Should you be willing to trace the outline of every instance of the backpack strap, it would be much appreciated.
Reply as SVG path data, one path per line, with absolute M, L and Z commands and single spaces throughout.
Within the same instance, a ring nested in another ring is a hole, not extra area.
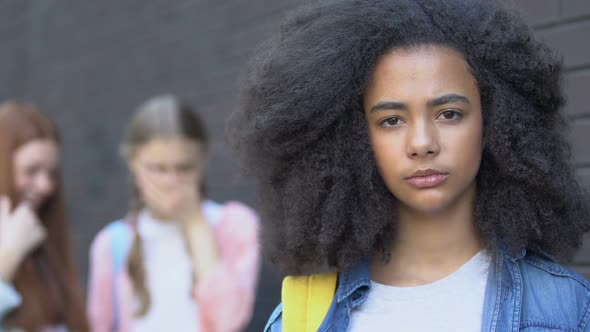
M 112 286 L 112 297 L 113 319 L 113 331 L 117 331 L 120 323 L 118 293 L 118 277 L 121 271 L 124 269 L 127 257 L 131 244 L 131 229 L 129 224 L 123 220 L 118 220 L 108 225 L 106 230 L 110 236 L 111 242 L 112 270 Z
M 282 286 L 283 324 L 283 331 L 288 332 L 316 332 L 320 326 L 325 317 L 328 312 L 334 296 L 337 282 L 337 273 L 329 273 L 306 276 L 289 276 L 284 279 Z

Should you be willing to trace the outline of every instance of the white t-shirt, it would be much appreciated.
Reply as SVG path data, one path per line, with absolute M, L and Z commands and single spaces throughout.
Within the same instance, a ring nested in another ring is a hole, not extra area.
M 352 312 L 349 330 L 353 332 L 368 331 L 401 331 L 424 332 L 473 332 L 481 330 L 485 292 L 491 257 L 484 251 L 480 251 L 459 269 L 447 277 L 430 284 L 413 287 L 394 287 L 371 282 L 371 287 L 367 299 Z
M 193 264 L 180 228 L 175 222 L 157 220 L 151 217 L 147 211 L 143 211 L 138 217 L 138 232 L 142 239 L 144 266 L 146 274 L 146 282 L 151 298 L 151 307 L 146 315 L 135 319 L 132 325 L 135 332 L 160 332 L 164 331 L 185 332 L 199 332 L 199 324 L 198 305 L 193 296 Z M 218 223 L 223 209 L 221 205 L 206 200 L 202 206 L 205 218 L 210 225 L 214 226 Z

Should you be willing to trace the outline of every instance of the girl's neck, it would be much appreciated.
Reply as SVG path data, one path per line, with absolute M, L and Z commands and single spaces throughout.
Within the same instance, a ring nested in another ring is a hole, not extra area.
M 149 206 L 145 208 L 148 215 L 152 220 L 160 223 L 171 224 L 177 224 L 181 225 L 189 221 L 190 219 L 190 223 L 195 224 L 208 224 L 203 214 L 202 209 L 195 210 L 189 215 L 185 216 L 189 220 L 184 220 L 177 216 L 164 214 L 152 209 Z
M 168 216 L 155 210 L 148 207 L 146 210 L 147 214 L 151 220 L 162 223 L 169 223 L 174 221 L 174 219 L 172 216 Z
M 401 286 L 414 286 L 431 283 L 447 276 L 459 268 L 482 249 L 482 244 L 474 224 L 474 199 L 464 199 L 444 210 L 431 213 L 426 213 L 413 210 L 403 206 L 398 207 L 398 218 L 396 236 L 389 251 L 390 261 L 384 262 L 379 254 L 372 257 L 371 266 L 371 279 L 382 284 Z

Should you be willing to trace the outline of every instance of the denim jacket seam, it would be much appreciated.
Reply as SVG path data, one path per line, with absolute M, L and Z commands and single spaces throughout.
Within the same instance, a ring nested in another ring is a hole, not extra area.
M 542 269 L 551 274 L 561 276 L 571 276 L 571 274 L 567 271 L 563 269 L 557 269 L 554 267 L 533 256 L 531 256 L 524 262 L 528 264 L 532 265 L 538 268 Z
M 583 287 L 584 287 L 587 292 L 590 292 L 590 286 L 588 282 L 578 277 L 578 276 L 563 268 L 556 269 L 551 267 L 547 264 L 536 258 L 532 257 L 524 261 L 525 263 L 535 267 L 543 270 L 552 275 L 567 278 L 574 280 L 578 283 Z
M 513 311 L 512 328 L 513 332 L 518 332 L 520 328 L 522 303 L 522 277 L 519 264 L 515 262 L 510 268 L 510 273 L 514 282 L 513 283 L 513 292 L 514 300 L 520 302 L 515 303 Z
M 495 270 L 496 278 L 496 300 L 494 304 L 493 313 L 491 319 L 490 331 L 492 332 L 496 331 L 497 324 L 502 300 L 502 291 L 503 287 L 502 282 L 502 275 L 504 267 L 504 262 L 502 258 L 496 256 L 496 266 Z
M 337 300 L 339 303 L 346 299 L 357 290 L 363 286 L 368 286 L 366 281 L 365 279 L 361 279 L 354 282 L 351 285 L 346 285 L 346 283 L 346 279 L 342 282 L 344 283 L 342 284 L 347 286 L 345 288 L 339 295 Z
M 335 318 L 337 319 L 331 319 L 329 322 L 329 323 L 324 329 L 320 330 L 318 328 L 318 332 L 325 332 L 330 331 L 330 329 L 336 325 L 342 318 L 340 317 Z
M 348 282 L 348 273 L 339 273 L 338 280 L 339 280 L 338 285 L 338 289 L 342 289 L 341 291 L 337 291 L 337 302 L 339 303 L 347 297 L 347 295 L 345 294 L 349 292 L 347 284 Z
M 320 330 L 318 328 L 318 332 L 326 332 L 330 330 L 334 325 L 336 322 L 336 320 L 331 320 L 329 324 L 325 328 Z
M 281 302 L 274 310 L 265 327 L 263 331 L 267 332 L 268 331 L 272 331 L 269 329 L 271 329 L 273 325 L 282 314 L 282 304 Z
M 321 329 L 318 329 L 318 332 L 327 332 L 335 326 L 338 326 L 338 324 L 344 321 L 344 317 L 347 315 L 337 315 L 335 319 L 331 319 L 325 328 Z M 348 308 L 348 306 L 345 307 Z M 321 328 L 321 324 L 320 327 Z
M 584 314 L 580 320 L 578 327 L 580 331 L 585 331 L 588 326 L 588 325 L 590 318 L 590 293 L 587 289 L 586 294 L 586 302 L 584 310 Z
M 534 327 L 543 327 L 548 328 L 565 330 L 567 332 L 578 332 L 578 330 L 573 328 L 572 327 L 567 325 L 561 324 L 548 323 L 543 321 L 525 321 L 521 326 L 521 328 Z

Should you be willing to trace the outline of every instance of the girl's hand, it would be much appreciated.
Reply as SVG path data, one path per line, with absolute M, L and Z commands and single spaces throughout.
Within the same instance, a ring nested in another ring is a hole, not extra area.
M 185 234 L 186 234 L 190 252 L 192 258 L 197 282 L 203 279 L 214 269 L 218 262 L 218 249 L 213 230 L 204 219 L 200 220 L 195 220 L 185 224 Z
M 150 208 L 162 214 L 166 218 L 171 218 L 180 223 L 187 242 L 195 271 L 196 279 L 199 280 L 205 277 L 216 266 L 218 259 L 217 246 L 213 232 L 207 223 L 202 213 L 200 192 L 196 185 L 192 183 L 185 183 L 169 190 L 164 190 L 157 186 L 148 178 L 143 178 L 142 194 L 146 202 Z
M 151 183 L 146 188 L 150 194 L 158 203 L 159 208 L 164 209 L 176 220 L 180 223 L 188 245 L 189 251 L 193 261 L 193 267 L 195 272 L 196 280 L 200 280 L 213 270 L 218 261 L 217 245 L 215 241 L 215 237 L 202 212 L 200 195 L 199 190 L 194 184 L 187 183 L 179 186 L 167 193 L 161 191 Z
M 11 279 L 19 264 L 26 256 L 40 245 L 45 240 L 47 233 L 41 222 L 31 207 L 26 203 L 21 203 L 12 213 L 10 199 L 6 197 L 0 197 L 0 278 L 7 280 Z
M 172 219 L 184 223 L 188 220 L 191 220 L 200 215 L 201 211 L 200 205 L 201 201 L 199 191 L 196 184 L 188 183 L 184 183 L 173 188 L 165 189 L 159 187 L 148 177 L 142 178 L 142 194 L 145 201 L 149 208 L 160 214 L 166 219 Z

